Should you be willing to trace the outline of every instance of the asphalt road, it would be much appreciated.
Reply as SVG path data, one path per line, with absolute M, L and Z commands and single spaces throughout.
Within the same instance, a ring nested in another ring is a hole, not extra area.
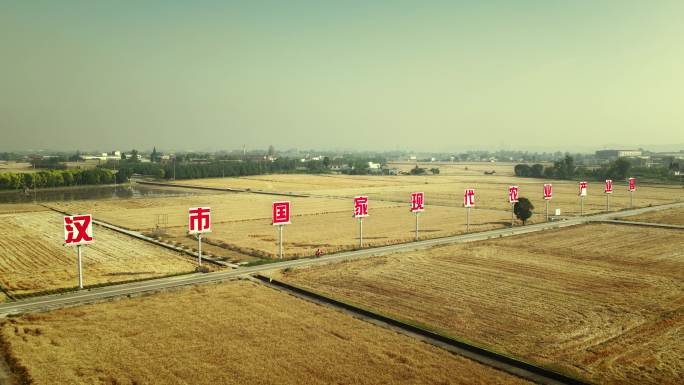
M 43 311 L 82 304 L 98 302 L 117 297 L 137 295 L 143 293 L 183 286 L 221 281 L 238 277 L 244 275 L 271 270 L 356 259 L 398 252 L 427 248 L 438 245 L 467 242 L 522 234 L 577 225 L 589 222 L 607 220 L 654 211 L 680 207 L 684 207 L 684 202 L 627 210 L 582 217 L 575 217 L 564 220 L 488 231 L 386 246 L 332 254 L 321 257 L 286 261 L 250 267 L 242 267 L 228 271 L 223 271 L 208 273 L 200 273 L 156 279 L 141 282 L 122 284 L 90 289 L 62 294 L 37 297 L 20 301 L 0 304 L 0 318 L 8 315 Z

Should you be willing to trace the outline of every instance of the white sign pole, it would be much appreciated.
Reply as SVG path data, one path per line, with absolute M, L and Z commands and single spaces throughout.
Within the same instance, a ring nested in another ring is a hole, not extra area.
M 199 233 L 197 234 L 198 244 L 198 254 L 197 252 L 198 258 L 198 266 L 201 266 L 202 264 L 201 251 L 201 233 Z
M 359 247 L 362 247 L 363 243 L 363 225 L 362 223 L 363 219 L 361 216 L 359 219 Z
M 470 207 L 467 207 L 466 218 L 466 232 L 469 232 L 469 223 L 470 211 Z
M 610 194 L 606 194 L 606 211 L 610 211 Z
M 633 208 L 633 191 L 630 191 L 630 208 Z
M 511 203 L 511 227 L 514 227 L 514 207 L 515 203 Z
M 546 206 L 546 220 L 548 223 L 549 219 L 549 200 L 547 199 L 545 200 Z
M 418 241 L 419 237 L 419 212 L 416 212 L 415 215 L 415 240 Z
M 279 225 L 279 258 L 282 259 L 283 259 L 283 225 Z
M 77 245 L 78 266 L 78 273 L 79 289 L 83 289 L 83 284 L 82 263 L 82 258 L 81 245 Z
M 583 216 L 583 204 L 584 196 L 580 196 L 580 216 Z

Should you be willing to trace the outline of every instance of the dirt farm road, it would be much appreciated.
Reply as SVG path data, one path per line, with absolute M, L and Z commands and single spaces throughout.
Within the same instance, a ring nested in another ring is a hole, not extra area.
M 139 295 L 144 293 L 184 286 L 221 281 L 270 270 L 341 261 L 426 248 L 438 245 L 475 241 L 534 232 L 577 225 L 595 221 L 602 221 L 668 209 L 684 207 L 684 201 L 663 205 L 612 212 L 529 225 L 454 236 L 358 250 L 332 254 L 320 257 L 285 261 L 249 267 L 241 267 L 233 270 L 208 273 L 200 273 L 156 279 L 146 281 L 95 288 L 61 294 L 37 297 L 19 301 L 0 304 L 0 317 L 5 317 L 9 315 L 43 311 L 82 304 L 99 302 L 115 297 Z

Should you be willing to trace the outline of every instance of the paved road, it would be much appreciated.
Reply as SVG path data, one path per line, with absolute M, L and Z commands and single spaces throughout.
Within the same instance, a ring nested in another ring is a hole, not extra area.
M 156 279 L 142 282 L 115 285 L 56 295 L 45 296 L 28 299 L 22 301 L 0 304 L 0 317 L 16 314 L 41 311 L 87 303 L 93 303 L 120 296 L 128 296 L 148 292 L 189 285 L 221 281 L 238 277 L 244 275 L 270 270 L 355 259 L 404 251 L 427 248 L 438 245 L 467 242 L 535 232 L 549 229 L 566 227 L 594 221 L 600 221 L 672 208 L 684 207 L 684 202 L 670 204 L 574 218 L 556 222 L 547 222 L 520 227 L 508 228 L 400 244 L 332 254 L 318 258 L 312 258 L 286 261 L 250 267 L 242 267 L 233 270 L 208 273 L 200 273 Z

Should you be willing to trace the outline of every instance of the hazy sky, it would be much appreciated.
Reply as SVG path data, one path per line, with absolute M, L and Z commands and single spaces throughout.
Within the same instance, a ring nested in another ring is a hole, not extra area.
M 684 1 L 438 1 L 237 1 L 54 1 L 0 0 L 0 149 L 151 149 L 196 149 L 266 148 L 271 143 L 277 148 L 452 150 L 466 148 L 601 148 L 605 146 L 674 145 L 684 149 Z

